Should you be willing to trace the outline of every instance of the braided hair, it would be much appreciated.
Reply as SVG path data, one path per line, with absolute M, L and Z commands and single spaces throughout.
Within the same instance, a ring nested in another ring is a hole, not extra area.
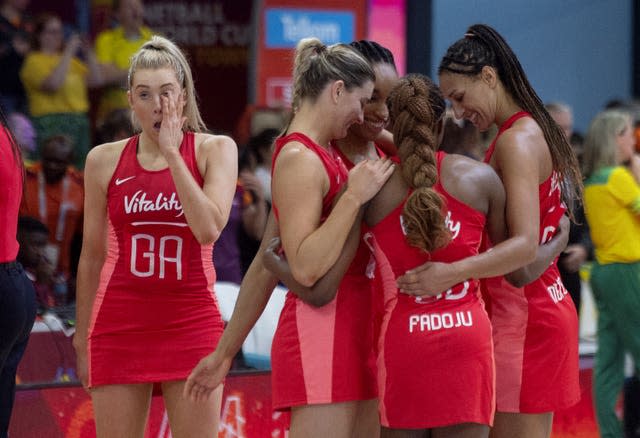
M 484 66 L 491 66 L 496 70 L 498 76 L 508 92 L 518 105 L 531 114 L 540 127 L 550 150 L 554 170 L 558 173 L 563 184 L 562 199 L 568 207 L 574 205 L 573 199 L 581 199 L 582 180 L 577 159 L 572 147 L 563 132 L 546 110 L 541 100 L 530 84 L 524 71 L 514 52 L 499 33 L 488 25 L 478 24 L 469 27 L 465 36 L 449 47 L 439 66 L 438 73 L 449 72 L 466 76 L 477 76 Z
M 445 245 L 450 239 L 450 234 L 445 225 L 443 214 L 444 201 L 433 188 L 438 178 L 435 154 L 437 147 L 436 129 L 445 112 L 445 103 L 439 89 L 428 77 L 418 74 L 410 74 L 401 79 L 391 92 L 388 99 L 389 110 L 392 123 L 392 132 L 398 148 L 400 158 L 402 175 L 407 184 L 414 189 L 405 203 L 402 215 L 403 226 L 408 243 L 425 251 L 432 251 Z
M 350 46 L 356 49 L 372 66 L 376 64 L 388 64 L 397 70 L 392 52 L 390 50 L 374 41 L 370 40 L 351 41 Z

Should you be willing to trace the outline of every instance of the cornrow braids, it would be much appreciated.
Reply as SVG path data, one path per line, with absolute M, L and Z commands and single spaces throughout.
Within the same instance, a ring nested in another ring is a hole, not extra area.
M 553 168 L 559 175 L 565 190 L 562 190 L 562 198 L 567 207 L 575 205 L 574 200 L 581 200 L 582 188 L 582 180 L 577 159 L 573 150 L 563 132 L 546 110 L 543 103 L 531 85 L 517 57 L 505 40 L 498 32 L 489 26 L 480 24 L 470 26 L 465 36 L 449 47 L 440 64 L 438 73 L 450 72 L 467 76 L 477 76 L 485 65 L 495 68 L 501 81 L 516 103 L 529 113 L 540 127 L 549 148 L 553 163 Z M 573 219 L 573 213 L 570 209 L 570 214 Z
M 408 185 L 414 189 L 406 201 L 402 214 L 403 226 L 408 244 L 429 252 L 443 246 L 450 240 L 450 234 L 445 225 L 443 214 L 444 201 L 433 188 L 438 179 L 435 152 L 437 148 L 436 129 L 445 112 L 445 104 L 439 89 L 428 77 L 418 74 L 410 74 L 401 79 L 391 92 L 388 100 L 393 136 L 397 143 L 400 158 L 402 175 Z
M 354 48 L 372 65 L 382 63 L 391 65 L 397 71 L 393 54 L 390 50 L 376 42 L 371 40 L 360 40 L 351 42 L 350 46 Z

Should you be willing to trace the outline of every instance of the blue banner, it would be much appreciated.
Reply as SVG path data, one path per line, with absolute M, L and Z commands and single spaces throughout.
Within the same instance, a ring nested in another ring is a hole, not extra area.
M 290 9 L 266 9 L 265 14 L 266 23 L 265 28 L 265 48 L 278 49 L 295 48 L 300 39 L 308 37 L 317 37 L 325 44 L 329 45 L 341 42 L 351 42 L 354 38 L 354 30 L 355 20 L 354 13 L 342 11 L 325 11 Z

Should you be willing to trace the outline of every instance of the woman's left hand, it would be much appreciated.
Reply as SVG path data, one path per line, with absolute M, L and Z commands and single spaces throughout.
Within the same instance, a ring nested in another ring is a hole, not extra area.
M 162 106 L 162 119 L 159 134 L 158 142 L 161 153 L 165 156 L 177 152 L 182 141 L 184 123 L 186 122 L 186 118 L 182 114 L 184 106 L 184 99 L 183 92 L 179 92 L 177 97 L 171 95 L 167 96 L 163 95 L 160 97 Z
M 453 265 L 448 263 L 434 262 L 427 262 L 415 268 L 405 272 L 405 274 L 397 278 L 397 285 L 400 290 L 400 292 L 415 296 L 436 296 L 463 280 L 459 280 L 459 274 Z

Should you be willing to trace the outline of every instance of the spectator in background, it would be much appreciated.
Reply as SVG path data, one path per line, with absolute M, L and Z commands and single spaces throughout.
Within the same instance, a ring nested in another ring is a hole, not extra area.
M 591 272 L 591 284 L 598 312 L 597 329 L 598 348 L 596 353 L 593 377 L 596 416 L 602 438 L 623 438 L 622 425 L 616 414 L 616 407 L 624 381 L 625 353 L 630 352 L 636 365 L 640 364 L 640 186 L 624 163 L 632 158 L 635 141 L 630 115 L 619 110 L 607 110 L 597 115 L 591 123 L 586 136 L 583 172 L 586 179 L 584 192 L 585 210 L 595 251 L 595 259 Z
M 98 126 L 103 122 L 111 111 L 119 109 L 129 110 L 129 105 L 126 92 L 127 88 L 127 80 L 130 58 L 144 43 L 150 39 L 153 33 L 149 28 L 143 25 L 144 6 L 141 0 L 113 0 L 113 12 L 118 24 L 111 29 L 102 31 L 97 35 L 95 43 L 95 52 L 102 69 L 104 84 L 97 112 Z
M 563 284 L 573 299 L 578 314 L 580 314 L 582 289 L 581 287 L 580 268 L 587 260 L 591 258 L 592 248 L 588 225 L 585 217 L 581 199 L 573 205 L 574 219 L 571 223 L 568 246 L 561 255 L 558 261 L 558 266 Z M 575 141 L 573 125 L 573 113 L 571 107 L 563 103 L 557 102 L 552 102 L 544 105 L 550 115 L 561 129 L 573 148 L 577 159 L 581 162 L 582 152 L 582 146 Z
M 573 132 L 573 113 L 571 108 L 566 104 L 559 102 L 551 102 L 545 105 L 545 107 L 557 124 L 562 130 L 564 134 L 567 139 L 571 139 Z
M 27 113 L 27 105 L 25 91 L 20 78 L 19 73 L 30 44 L 30 34 L 33 29 L 33 24 L 25 13 L 30 0 L 3 0 L 0 6 L 0 66 L 0 102 L 7 116 L 14 112 Z
M 17 238 L 20 248 L 18 253 L 17 260 L 23 265 L 26 275 L 32 282 L 36 291 L 36 297 L 38 305 L 38 310 L 40 314 L 45 310 L 56 305 L 56 297 L 53 289 L 55 266 L 46 258 L 46 248 L 49 238 L 49 230 L 46 225 L 33 217 L 27 216 L 21 216 L 18 221 Z
M 250 168 L 239 168 L 239 175 L 228 221 L 215 244 L 213 252 L 214 262 L 216 269 L 216 280 L 221 281 L 226 281 L 240 284 L 245 271 L 242 262 L 242 256 L 243 252 L 241 234 L 259 244 L 267 222 L 268 206 L 264 196 L 264 190 L 259 180 Z
M 270 209 L 271 160 L 270 156 L 273 144 L 279 133 L 278 129 L 268 128 L 251 137 L 239 157 L 240 178 L 245 188 L 249 190 L 250 196 L 245 199 L 246 203 L 253 203 L 256 208 L 256 213 L 261 212 L 261 207 L 257 202 L 261 197 L 264 202 L 267 215 Z M 252 231 L 247 227 L 241 227 L 238 238 L 240 250 L 241 267 L 243 276 L 249 268 L 258 250 L 266 224 L 266 220 L 261 230 Z M 262 222 L 255 220 L 254 225 Z
M 108 143 L 130 137 L 135 134 L 131 120 L 131 113 L 129 109 L 117 109 L 110 112 L 98 127 L 96 134 L 96 144 Z
M 83 179 L 81 173 L 71 165 L 74 147 L 71 139 L 65 136 L 55 136 L 46 140 L 42 148 L 42 160 L 26 168 L 24 197 L 20 209 L 21 215 L 36 217 L 47 226 L 50 231 L 46 253 L 47 259 L 55 266 L 56 276 L 59 280 L 65 280 L 71 296 L 75 287 L 75 278 L 76 266 L 72 265 L 70 254 L 72 242 L 76 236 L 82 233 L 82 221 L 84 197 Z
M 445 117 L 443 138 L 441 143 L 439 149 L 447 153 L 454 154 L 460 154 L 476 160 L 482 160 L 484 151 L 482 149 L 479 130 L 470 122 L 464 119 L 457 120 L 451 109 L 447 109 Z
M 15 140 L 18 146 L 20 147 L 25 164 L 31 164 L 31 161 L 26 157 L 34 154 L 37 148 L 36 133 L 33 124 L 29 118 L 22 113 L 15 112 L 8 115 L 7 118 L 8 125 L 14 135 Z
M 273 149 L 274 142 L 276 138 L 281 132 L 283 127 L 276 128 L 266 128 L 250 138 L 246 147 L 250 156 L 253 161 L 253 172 L 258 179 L 264 191 L 264 196 L 267 202 L 271 203 L 271 169 Z
M 28 54 L 22 67 L 20 74 L 27 92 L 30 112 L 36 129 L 39 147 L 45 139 L 58 134 L 65 134 L 72 137 L 75 150 L 75 165 L 81 170 L 84 166 L 85 158 L 90 146 L 90 133 L 88 88 L 101 85 L 101 71 L 92 50 L 87 41 L 76 33 L 71 34 L 65 42 L 62 22 L 58 16 L 43 13 L 36 21 L 32 44 L 33 51 Z

